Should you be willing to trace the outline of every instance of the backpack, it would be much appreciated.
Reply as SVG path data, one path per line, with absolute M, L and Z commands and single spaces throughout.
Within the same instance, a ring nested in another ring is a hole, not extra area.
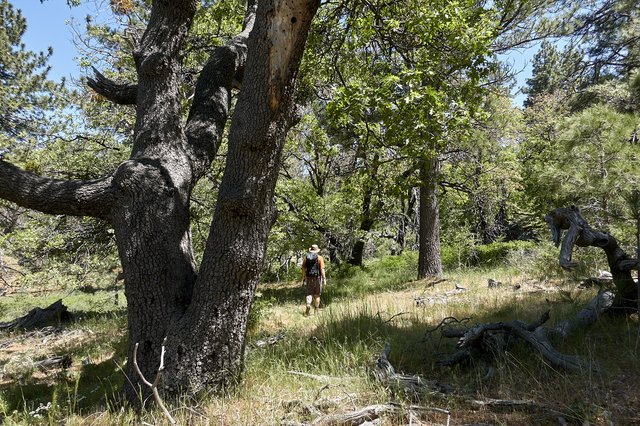
M 306 271 L 306 275 L 315 277 L 319 276 L 319 266 L 318 257 L 317 253 L 307 253 L 305 263 Z

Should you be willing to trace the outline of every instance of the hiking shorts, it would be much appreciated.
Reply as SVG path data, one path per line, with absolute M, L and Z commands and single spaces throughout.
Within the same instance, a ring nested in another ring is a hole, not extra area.
M 313 295 L 320 295 L 322 291 L 322 276 L 306 276 L 306 296 Z

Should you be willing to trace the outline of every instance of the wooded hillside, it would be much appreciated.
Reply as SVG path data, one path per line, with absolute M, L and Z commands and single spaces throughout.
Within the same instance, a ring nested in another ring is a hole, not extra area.
M 630 408 L 639 397 L 630 385 L 638 378 L 640 218 L 640 6 L 633 0 L 458 0 L 320 0 L 104 1 L 102 14 L 72 24 L 76 54 L 84 74 L 73 81 L 49 79 L 51 53 L 32 52 L 23 44 L 28 23 L 15 1 L 0 0 L 0 315 L 0 422 L 65 421 L 89 422 L 94 413 L 104 422 L 159 422 L 251 424 L 252 415 L 265 416 L 265 424 L 382 424 L 568 423 L 628 424 L 640 421 Z M 319 245 L 327 279 L 317 315 L 304 317 L 305 288 L 300 282 L 302 260 L 313 244 Z M 524 51 L 532 54 L 532 74 L 523 84 L 513 58 Z M 72 9 L 94 1 L 67 1 Z

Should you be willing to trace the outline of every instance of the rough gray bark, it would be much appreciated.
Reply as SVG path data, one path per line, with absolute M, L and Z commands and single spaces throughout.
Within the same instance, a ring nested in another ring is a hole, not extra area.
M 107 78 L 94 67 L 93 66 L 94 78 L 88 77 L 87 80 L 87 85 L 100 95 L 117 104 L 126 105 L 132 105 L 136 103 L 137 93 L 137 85 L 134 84 L 120 83 L 115 82 Z
M 180 72 L 183 45 L 199 2 L 194 0 L 153 1 L 148 27 L 134 53 L 138 83 L 126 86 L 126 95 L 115 95 L 114 83 L 98 76 L 89 84 L 107 98 L 129 104 L 135 91 L 136 121 L 131 156 L 111 176 L 94 182 L 60 181 L 37 177 L 0 160 L 0 196 L 24 206 L 55 214 L 89 215 L 109 219 L 114 229 L 125 280 L 125 292 L 128 302 L 129 360 L 138 343 L 137 363 L 143 376 L 154 376 L 164 337 L 168 336 L 164 389 L 175 394 L 193 386 L 194 390 L 222 388 L 237 380 L 242 370 L 247 317 L 263 261 L 267 236 L 275 215 L 273 194 L 285 135 L 294 119 L 292 98 L 295 80 L 310 24 L 319 4 L 318 0 L 264 0 L 256 12 L 255 1 L 249 0 L 244 31 L 228 44 L 213 51 L 199 77 L 187 122 L 183 122 Z M 189 213 L 190 193 L 216 154 L 228 116 L 232 86 L 243 83 L 232 123 L 226 168 L 201 270 L 198 274 L 192 248 Z M 127 363 L 125 391 L 128 401 L 137 406 L 149 393 L 131 363 Z
M 418 269 L 418 278 L 421 279 L 431 276 L 438 276 L 442 275 L 443 271 L 440 252 L 440 231 L 438 189 L 439 163 L 437 157 L 423 160 L 420 171 L 421 184 L 420 188 L 419 225 L 419 246 Z
M 111 205 L 115 202 L 115 192 L 111 186 L 112 180 L 111 176 L 96 180 L 89 181 L 52 179 L 38 176 L 32 173 L 20 169 L 0 158 L 0 198 L 11 201 L 21 206 L 52 214 L 62 214 L 78 216 L 90 216 L 107 219 Z
M 222 389 L 238 380 L 243 368 L 244 346 L 248 315 L 264 258 L 268 233 L 276 216 L 274 192 L 285 136 L 294 119 L 293 90 L 309 27 L 318 6 L 318 0 L 267 0 L 259 2 L 256 22 L 248 43 L 250 52 L 246 66 L 242 90 L 239 96 L 231 126 L 226 167 L 200 272 L 194 288 L 199 297 L 194 298 L 183 318 L 172 328 L 167 344 L 167 357 L 166 384 L 173 393 L 177 388 L 190 386 L 196 391 L 212 387 Z M 197 339 L 185 338 L 184 330 L 189 330 Z
M 557 247 L 561 244 L 559 259 L 561 267 L 570 270 L 576 267 L 576 263 L 572 261 L 572 252 L 574 245 L 582 247 L 592 246 L 601 248 L 605 252 L 612 277 L 617 291 L 613 302 L 613 306 L 629 308 L 633 308 L 637 306 L 638 293 L 636 284 L 632 278 L 631 271 L 639 268 L 640 262 L 636 259 L 631 258 L 618 244 L 617 240 L 608 233 L 591 228 L 575 206 L 568 208 L 557 208 L 544 217 L 552 234 L 552 238 Z M 563 239 L 561 235 L 566 231 Z

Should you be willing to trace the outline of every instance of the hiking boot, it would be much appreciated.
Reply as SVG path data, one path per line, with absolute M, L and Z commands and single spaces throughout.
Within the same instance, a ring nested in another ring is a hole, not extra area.
M 310 305 L 307 305 L 305 311 L 304 315 L 307 316 L 311 315 L 310 314 L 311 305 L 310 307 Z

